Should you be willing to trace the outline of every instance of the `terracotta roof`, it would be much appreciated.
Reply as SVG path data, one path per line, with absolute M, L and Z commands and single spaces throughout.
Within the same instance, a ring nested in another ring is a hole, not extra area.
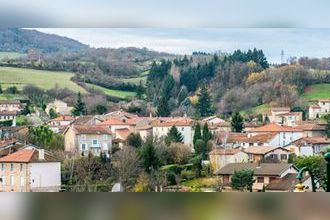
M 300 129 L 306 131 L 324 131 L 325 129 L 325 125 L 321 125 L 314 123 L 305 123 L 303 124 L 299 124 L 293 128 L 295 128 Z
M 132 132 L 128 129 L 127 128 L 123 129 L 116 129 L 115 132 L 117 137 L 117 135 L 120 136 L 120 139 L 126 140 L 127 138 L 131 133 Z
M 330 139 L 325 137 L 305 137 L 301 138 L 291 143 L 304 144 L 304 143 L 311 144 L 330 144 Z
M 285 151 L 290 152 L 287 149 L 279 147 L 276 148 L 267 146 L 251 146 L 249 147 L 245 149 L 244 148 L 244 152 L 248 153 L 249 154 L 253 154 L 264 155 L 277 149 L 281 149 Z
M 89 115 L 85 116 L 81 116 L 75 119 L 75 122 L 74 120 L 73 124 L 78 125 L 84 125 L 89 123 L 94 117 L 95 116 Z
M 158 118 L 151 123 L 152 126 L 155 127 L 163 127 L 180 126 L 192 126 L 193 124 L 193 120 L 189 118 L 181 117 L 161 117 L 163 118 Z
M 212 155 L 234 155 L 240 152 L 241 152 L 243 151 L 239 148 L 231 148 L 227 149 L 221 148 L 217 148 L 213 150 L 209 153 Z
M 330 102 L 330 99 L 319 99 L 321 100 L 317 100 L 320 102 Z
M 63 115 L 59 116 L 51 120 L 52 121 L 71 121 L 75 119 L 75 118 L 71 116 L 70 116 Z
M 122 119 L 116 118 L 110 118 L 100 123 L 100 125 L 110 125 L 108 126 L 113 125 L 135 125 L 137 123 L 137 119 L 135 118 Z
M 0 140 L 0 148 L 10 145 L 15 143 L 17 141 L 14 139 L 7 139 L 5 140 Z
M 110 130 L 107 127 L 99 125 L 74 125 L 73 127 L 75 130 L 77 135 L 78 134 L 112 134 Z
M 226 143 L 235 143 L 244 141 L 247 137 L 247 134 L 245 133 L 236 133 L 232 132 L 228 133 L 222 132 L 218 134 L 217 138 L 217 142 L 218 144 L 222 144 L 223 141 L 227 134 L 227 138 Z
M 15 115 L 13 116 L 17 115 L 17 111 L 0 111 L 0 115 L 12 116 Z
M 297 174 L 287 174 L 287 175 L 280 179 L 277 179 L 272 181 L 266 186 L 266 190 L 283 191 L 290 191 L 295 189 L 296 184 L 300 183 L 298 182 L 300 181 L 296 178 L 297 176 Z M 309 177 L 310 176 L 305 176 L 302 182 L 306 181 Z
M 314 104 L 310 106 L 310 108 L 319 109 L 320 109 L 322 108 L 318 105 Z
M 0 162 L 19 162 L 23 163 L 36 162 L 55 162 L 54 158 L 53 158 L 46 154 L 44 156 L 45 159 L 44 160 L 40 160 L 39 157 L 39 150 L 33 149 L 23 149 L 8 155 L 1 158 L 0 157 Z
M 249 132 L 282 132 L 297 132 L 302 131 L 301 129 L 293 127 L 283 125 L 279 125 L 275 123 L 271 123 L 254 129 L 251 129 Z
M 236 171 L 242 170 L 246 169 L 253 170 L 255 176 L 279 176 L 284 172 L 293 166 L 292 164 L 284 163 L 262 163 L 259 165 L 256 163 L 231 163 L 226 165 L 215 173 L 218 175 L 232 175 Z

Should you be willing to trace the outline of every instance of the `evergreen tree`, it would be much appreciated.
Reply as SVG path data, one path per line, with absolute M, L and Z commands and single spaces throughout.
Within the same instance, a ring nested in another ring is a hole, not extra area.
M 211 140 L 212 136 L 212 134 L 209 130 L 208 125 L 206 122 L 203 127 L 203 139 L 206 144 L 210 141 L 208 140 Z
M 85 104 L 82 100 L 81 94 L 82 93 L 78 92 L 78 95 L 76 103 L 74 106 L 73 113 L 72 111 L 73 115 L 77 116 L 86 115 L 87 113 L 86 105 Z
M 168 117 L 170 115 L 170 111 L 168 103 L 168 101 L 165 96 L 162 96 L 160 100 L 159 104 L 157 108 L 157 115 L 160 117 Z
M 146 172 L 150 173 L 153 171 L 158 169 L 160 162 L 160 161 L 158 157 L 157 152 L 154 146 L 154 144 L 152 138 L 149 138 L 141 149 L 140 154 L 140 159 L 141 157 L 143 167 L 144 167 Z
M 3 92 L 2 87 L 0 82 L 0 94 L 4 93 Z
M 138 148 L 142 146 L 142 139 L 139 133 L 132 133 L 127 137 L 127 141 L 128 145 L 132 146 L 133 147 Z
M 202 86 L 201 89 L 197 105 L 200 116 L 203 117 L 209 116 L 213 114 L 213 112 L 211 102 L 211 98 L 208 92 L 206 87 L 204 86 Z
M 231 180 L 231 185 L 233 189 L 244 191 L 245 190 L 252 191 L 252 186 L 254 182 L 254 171 L 252 170 L 238 170 L 233 173 Z
M 144 92 L 144 88 L 142 82 L 142 80 L 141 80 L 136 90 L 136 94 L 139 99 L 142 99 L 143 97 Z
M 201 139 L 202 139 L 201 128 L 199 123 L 197 123 L 195 127 L 195 129 L 193 139 L 193 143 L 195 146 L 196 140 Z
M 57 117 L 58 116 L 56 112 L 52 107 L 49 111 L 49 115 L 51 119 L 53 119 Z
M 182 143 L 183 142 L 183 138 L 181 133 L 180 133 L 176 127 L 177 126 L 172 126 L 167 135 L 165 138 L 165 142 L 168 147 L 172 142 L 178 143 Z
M 243 118 L 240 114 L 239 112 L 235 112 L 232 116 L 231 127 L 232 125 L 232 131 L 235 132 L 242 132 L 243 128 Z
M 328 114 L 326 118 L 327 122 L 326 129 L 326 135 L 329 139 L 330 137 L 330 114 Z

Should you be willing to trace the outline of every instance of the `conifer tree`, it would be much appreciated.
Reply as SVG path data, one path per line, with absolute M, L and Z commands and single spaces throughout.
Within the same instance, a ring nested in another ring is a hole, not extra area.
M 207 144 L 212 137 L 212 134 L 209 130 L 208 125 L 206 122 L 203 127 L 203 135 L 202 137 L 205 143 Z
M 81 94 L 82 93 L 78 92 L 78 95 L 76 103 L 74 106 L 73 113 L 72 111 L 73 115 L 77 116 L 86 115 L 87 113 L 86 105 L 82 100 Z
M 212 106 L 211 102 L 211 98 L 207 89 L 205 86 L 202 86 L 201 89 L 197 105 L 200 116 L 203 117 L 209 116 L 213 114 Z
M 240 114 L 239 112 L 235 112 L 232 116 L 231 127 L 232 125 L 232 131 L 235 132 L 242 132 L 243 128 L 243 118 Z
M 202 139 L 201 128 L 199 123 L 197 123 L 195 127 L 195 129 L 193 139 L 193 143 L 195 146 L 195 144 L 198 139 Z
M 168 105 L 168 101 L 165 96 L 161 96 L 163 97 L 161 98 L 159 104 L 157 108 L 157 115 L 160 117 L 168 117 L 170 114 L 169 106 Z
M 180 133 L 176 127 L 177 126 L 172 126 L 167 135 L 165 138 L 165 142 L 168 146 L 173 142 L 178 143 L 182 143 L 183 141 L 183 137 L 181 133 Z

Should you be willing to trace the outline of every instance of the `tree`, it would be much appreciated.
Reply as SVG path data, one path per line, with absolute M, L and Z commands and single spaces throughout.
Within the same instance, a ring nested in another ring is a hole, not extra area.
M 143 93 L 144 95 L 145 90 L 142 83 L 142 79 L 139 83 L 139 85 L 137 87 L 136 92 L 136 96 L 140 99 L 144 98 L 143 97 Z
M 52 107 L 49 111 L 49 115 L 51 119 L 53 119 L 57 117 L 58 117 L 58 115 L 54 109 Z
M 201 128 L 199 123 L 197 123 L 195 127 L 195 129 L 193 139 L 193 143 L 195 146 L 196 140 L 201 139 L 202 139 Z
M 207 144 L 209 141 L 210 140 L 212 139 L 212 134 L 209 130 L 208 125 L 206 122 L 203 127 L 203 137 L 202 137 L 205 143 Z
M 73 115 L 77 116 L 86 115 L 87 113 L 86 105 L 83 101 L 81 95 L 81 94 L 82 93 L 78 92 L 77 100 L 72 113 L 73 113 Z
M 168 147 L 172 142 L 177 143 L 181 143 L 183 142 L 183 138 L 181 133 L 180 133 L 176 127 L 177 126 L 172 126 L 167 135 L 165 138 L 165 142 Z
M 152 138 L 148 138 L 146 142 L 140 151 L 140 157 L 144 168 L 147 173 L 150 173 L 155 170 L 159 170 L 158 169 L 160 162 L 157 153 L 156 149 L 154 146 L 153 140 Z
M 176 165 L 177 164 L 187 164 L 192 155 L 191 148 L 188 146 L 184 144 L 180 143 L 172 143 L 169 147 L 169 153 L 170 157 Z
M 134 192 L 146 192 L 150 191 L 150 179 L 149 175 L 143 172 L 143 173 L 140 174 L 137 180 L 137 182 L 134 187 Z
M 201 89 L 197 105 L 198 111 L 201 117 L 204 117 L 209 116 L 213 114 L 213 111 L 211 102 L 211 98 L 208 92 L 206 87 L 204 86 L 202 86 Z
M 140 135 L 141 134 L 136 133 L 132 133 L 127 137 L 127 141 L 128 145 L 133 147 L 138 148 L 142 146 L 142 139 Z
M 0 94 L 4 93 L 3 92 L 2 87 L 0 82 Z
M 96 113 L 99 114 L 105 114 L 107 111 L 107 107 L 106 106 L 102 104 L 98 104 L 95 108 Z
M 244 191 L 245 190 L 252 191 L 252 186 L 254 182 L 253 175 L 254 177 L 254 172 L 255 171 L 246 169 L 247 170 L 236 170 L 232 176 L 231 179 L 231 187 L 236 190 Z
M 329 113 L 326 117 L 327 122 L 326 129 L 326 135 L 329 139 L 330 137 L 330 115 Z
M 242 132 L 243 128 L 243 118 L 240 114 L 239 112 L 235 112 L 232 116 L 231 124 L 232 128 L 232 131 L 235 132 Z
M 47 126 L 41 125 L 43 126 L 35 127 L 29 127 L 28 131 L 29 137 L 29 139 L 31 143 L 36 145 L 39 147 L 47 149 L 53 139 L 53 131 Z
M 157 108 L 157 115 L 160 117 L 168 117 L 170 114 L 170 110 L 168 104 L 168 98 L 167 100 L 166 96 L 162 96 L 160 100 L 160 102 Z

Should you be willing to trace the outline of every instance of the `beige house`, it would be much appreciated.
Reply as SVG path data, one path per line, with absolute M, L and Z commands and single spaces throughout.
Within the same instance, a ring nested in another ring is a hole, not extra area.
M 53 132 L 58 133 L 65 130 L 65 128 L 71 124 L 75 119 L 75 118 L 71 116 L 67 116 L 61 115 L 49 121 L 48 124 L 50 128 Z
M 264 114 L 264 121 L 267 115 L 270 123 L 283 124 L 283 125 L 292 126 L 296 124 L 298 122 L 302 121 L 302 112 L 291 112 L 290 108 L 288 107 L 273 107 L 275 108 L 271 108 L 270 113 Z
M 16 121 L 17 111 L 0 111 L 0 122 L 8 121 L 12 121 L 12 126 L 16 126 Z
M 44 150 L 32 148 L 28 149 L 22 149 L 14 153 L 8 155 L 4 157 L 0 158 L 0 191 L 5 192 L 58 192 L 60 188 L 61 184 L 61 167 L 60 163 L 50 156 L 45 154 Z
M 244 148 L 244 152 L 248 154 L 249 162 L 256 163 L 268 161 L 275 162 L 288 162 L 289 154 L 292 153 L 288 150 L 284 148 L 280 147 L 276 148 L 268 146 L 252 146 L 245 149 Z
M 49 112 L 52 108 L 57 114 L 64 115 L 71 115 L 71 108 L 68 107 L 67 103 L 64 102 L 60 100 L 54 99 L 56 100 L 48 104 L 45 110 L 48 115 L 49 113 Z
M 85 156 L 91 153 L 96 156 L 100 156 L 101 153 L 105 153 L 108 157 L 112 147 L 112 133 L 110 129 L 105 126 L 95 125 L 71 125 L 66 129 L 64 133 L 65 145 L 65 151 L 75 154 L 79 154 Z
M 304 121 L 299 123 L 294 127 L 303 131 L 303 137 L 320 137 L 325 136 L 325 127 L 327 126 L 320 124 L 315 123 L 317 122 L 311 121 Z
M 226 165 L 230 163 L 241 163 L 248 162 L 249 156 L 248 158 L 248 154 L 243 151 L 239 148 L 228 148 L 230 149 L 222 148 L 216 148 L 218 149 L 214 149 L 209 153 L 209 157 L 212 168 L 214 172 L 220 169 Z
M 291 143 L 284 148 L 288 149 L 291 153 L 294 153 L 298 156 L 306 156 L 321 155 L 327 151 L 327 149 L 330 149 L 330 139 L 325 137 L 303 137 Z
M 318 100 L 318 102 L 317 103 L 310 106 L 309 109 L 309 119 L 315 119 L 319 118 L 323 115 L 328 114 L 330 113 L 330 99 L 324 99 L 322 100 Z

